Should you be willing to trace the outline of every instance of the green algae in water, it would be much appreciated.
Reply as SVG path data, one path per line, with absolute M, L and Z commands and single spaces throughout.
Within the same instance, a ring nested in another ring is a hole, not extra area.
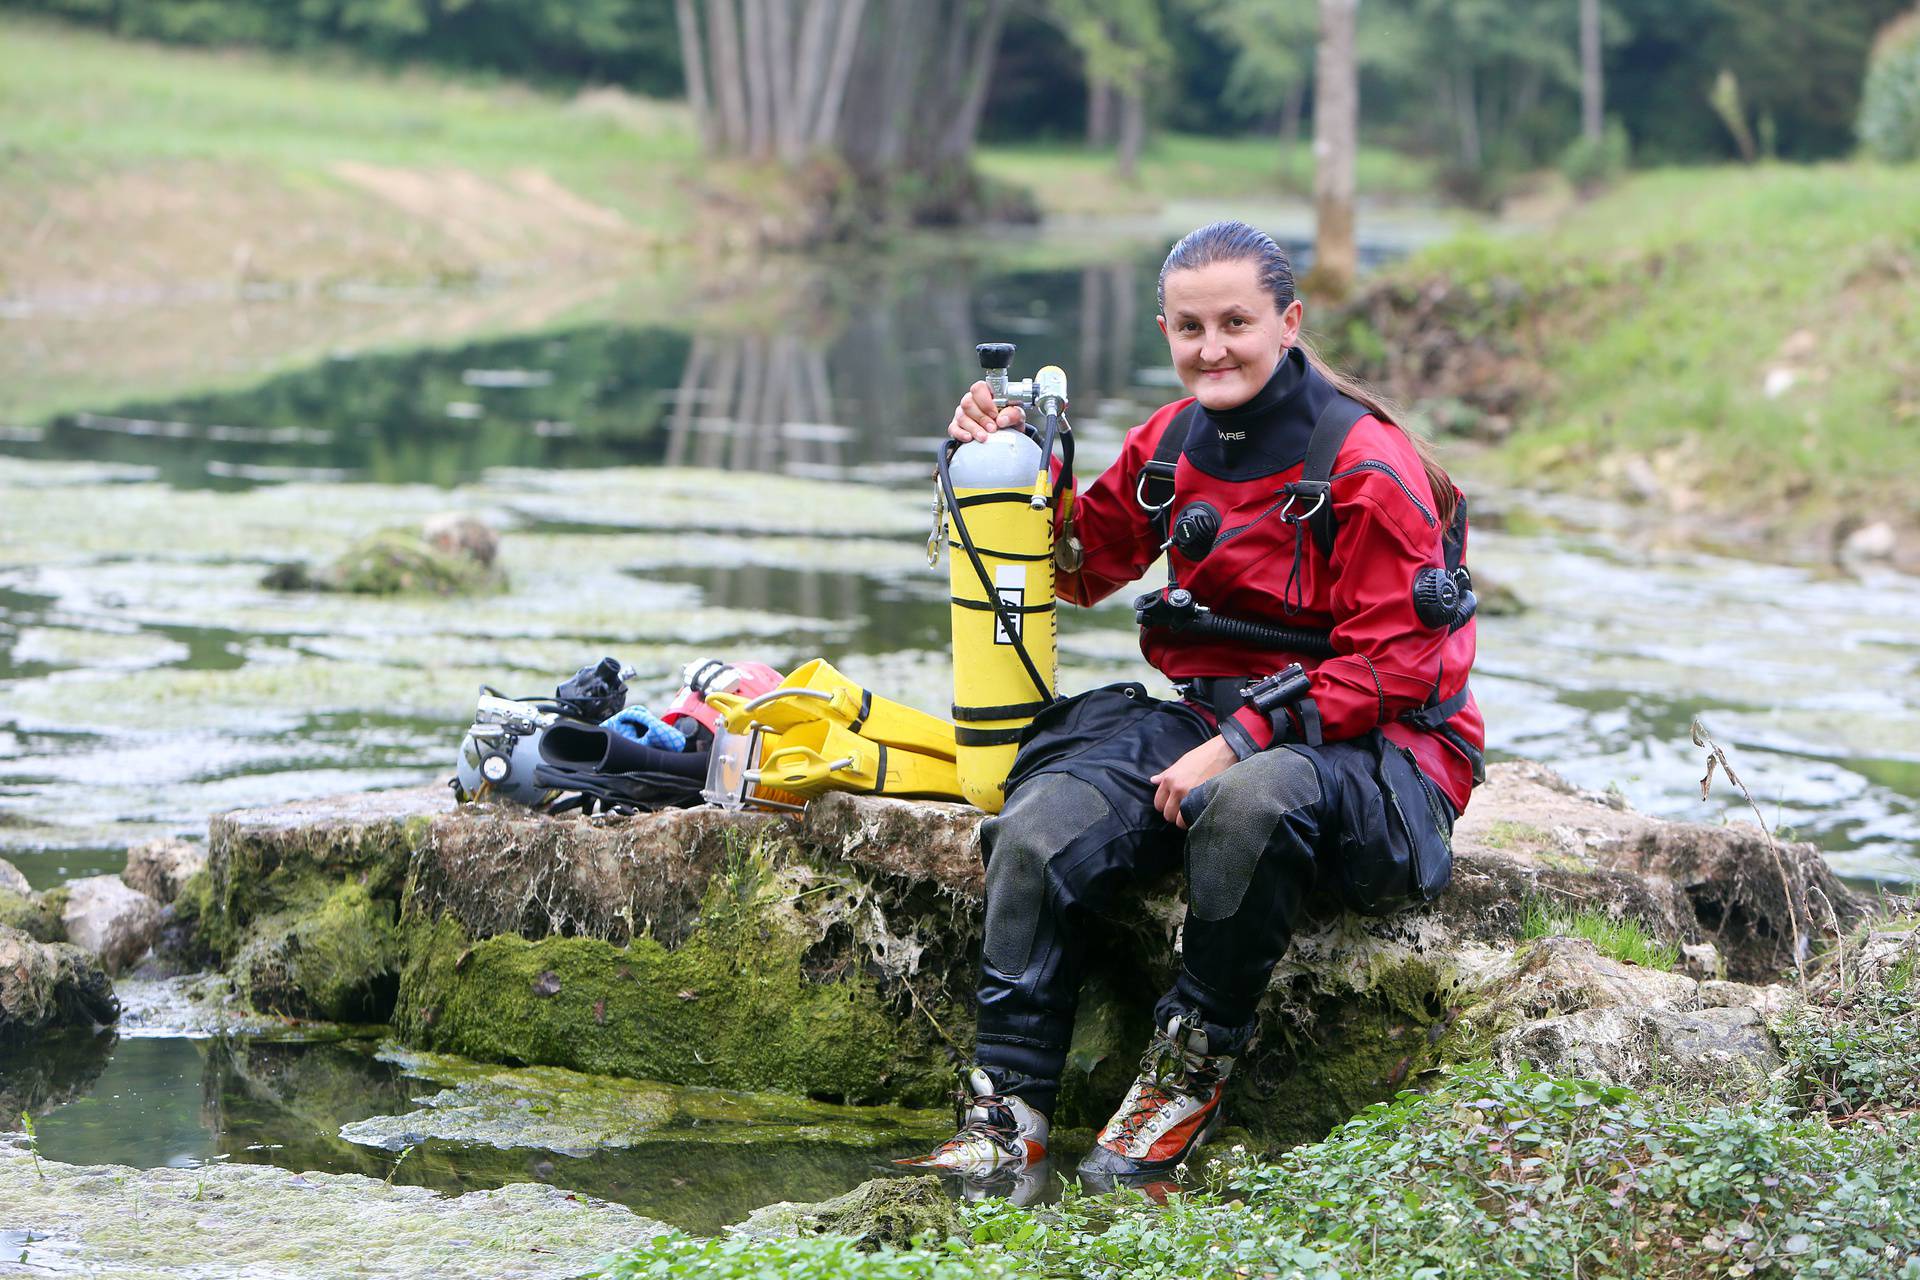
M 589 1075 L 555 1067 L 512 1068 L 476 1063 L 453 1056 L 390 1049 L 379 1055 L 411 1077 L 444 1088 L 421 1099 L 421 1110 L 372 1118 L 344 1126 L 342 1136 L 360 1144 L 395 1150 L 430 1139 L 511 1148 L 541 1148 L 565 1155 L 636 1146 L 644 1142 L 698 1146 L 812 1143 L 848 1148 L 881 1148 L 940 1136 L 946 1117 L 939 1113 L 890 1107 L 850 1107 L 773 1094 L 743 1093 Z
M 21 1082 L 24 1091 L 0 1096 L 38 1115 L 42 1159 L 78 1164 L 269 1165 L 292 1172 L 347 1173 L 450 1193 L 537 1181 L 621 1203 L 689 1230 L 711 1233 L 774 1200 L 825 1200 L 872 1176 L 887 1160 L 925 1150 L 949 1119 L 945 1112 L 835 1106 L 795 1098 L 679 1088 L 547 1069 L 513 1069 L 397 1050 L 378 1052 L 370 1040 L 277 1041 L 251 1036 L 123 1039 L 82 1037 L 53 1071 L 0 1070 L 0 1078 Z M 468 1104 L 467 1120 L 490 1106 L 500 1146 L 475 1133 L 459 1140 L 427 1134 L 439 1117 L 415 1099 L 446 1092 Z M 593 1114 L 601 1136 L 617 1141 L 621 1105 L 647 1098 L 666 1118 L 627 1145 L 598 1145 L 581 1129 L 560 1133 L 565 1118 Z M 390 1123 L 398 1149 L 349 1139 L 372 1137 Z M 573 1155 L 543 1149 L 534 1139 L 564 1141 Z

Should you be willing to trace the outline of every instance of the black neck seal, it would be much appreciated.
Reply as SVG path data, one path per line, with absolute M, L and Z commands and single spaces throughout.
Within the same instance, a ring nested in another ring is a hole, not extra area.
M 1315 418 L 1327 399 L 1336 393 L 1330 383 L 1310 366 L 1303 351 L 1297 345 L 1284 352 L 1268 382 L 1253 397 L 1237 406 L 1221 409 L 1200 408 L 1207 427 L 1190 434 L 1186 453 L 1188 460 L 1202 471 L 1219 479 L 1239 481 L 1275 474 L 1300 465 L 1305 458 Z

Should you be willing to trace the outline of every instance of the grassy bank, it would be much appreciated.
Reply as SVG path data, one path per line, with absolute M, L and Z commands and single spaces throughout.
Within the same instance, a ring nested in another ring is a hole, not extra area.
M 0 292 L 22 295 L 232 280 L 432 281 L 508 266 L 519 260 L 609 256 L 684 234 L 698 215 L 697 144 L 682 108 L 605 92 L 570 97 L 419 72 L 394 74 L 343 62 L 147 45 L 17 17 L 0 20 L 0 148 L 7 156 L 8 177 L 0 196 Z
M 1466 404 L 1469 422 L 1487 413 L 1506 440 L 1503 459 L 1518 474 L 1573 488 L 1602 487 L 1688 515 L 1796 534 L 1865 519 L 1920 525 L 1920 500 L 1909 479 L 1920 470 L 1920 169 L 1853 164 L 1660 171 L 1640 174 L 1536 234 L 1468 234 L 1416 256 L 1370 290 L 1343 341 L 1369 370 L 1409 395 Z M 1422 348 L 1425 354 L 1396 362 L 1396 352 Z
M 978 157 L 979 168 L 990 178 L 1032 190 L 1042 211 L 1051 216 L 1100 217 L 1151 212 L 1174 200 L 1215 201 L 1311 197 L 1314 167 L 1310 140 L 1287 143 L 1271 137 L 1225 137 L 1166 133 L 1153 135 L 1143 151 L 1137 176 L 1130 180 L 1120 176 L 1113 151 L 1052 142 L 982 147 Z M 1357 162 L 1356 183 L 1363 201 L 1435 201 L 1432 162 L 1377 148 L 1363 148 Z

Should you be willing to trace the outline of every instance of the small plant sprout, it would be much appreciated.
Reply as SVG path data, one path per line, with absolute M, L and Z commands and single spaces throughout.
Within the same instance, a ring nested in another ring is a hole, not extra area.
M 384 1184 L 389 1187 L 393 1185 L 395 1177 L 401 1167 L 417 1147 L 413 1145 L 408 1145 L 402 1148 L 384 1179 Z
M 37 1136 L 31 1115 L 24 1109 L 20 1114 L 20 1118 L 24 1132 L 27 1138 L 27 1146 L 33 1161 L 37 1178 L 43 1181 L 45 1177 L 37 1150 Z

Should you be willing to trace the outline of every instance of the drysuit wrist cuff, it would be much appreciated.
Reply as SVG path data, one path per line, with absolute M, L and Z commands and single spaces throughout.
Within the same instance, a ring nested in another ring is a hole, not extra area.
M 1290 706 L 1276 709 L 1272 714 L 1274 741 L 1290 741 L 1316 747 L 1324 744 L 1322 721 L 1315 700 L 1308 696 L 1299 699 Z
M 1271 731 L 1264 718 L 1259 718 L 1255 725 L 1250 725 L 1241 718 L 1245 714 L 1244 710 L 1219 720 L 1219 732 L 1235 755 L 1236 760 L 1245 760 L 1263 750 L 1270 740 Z

